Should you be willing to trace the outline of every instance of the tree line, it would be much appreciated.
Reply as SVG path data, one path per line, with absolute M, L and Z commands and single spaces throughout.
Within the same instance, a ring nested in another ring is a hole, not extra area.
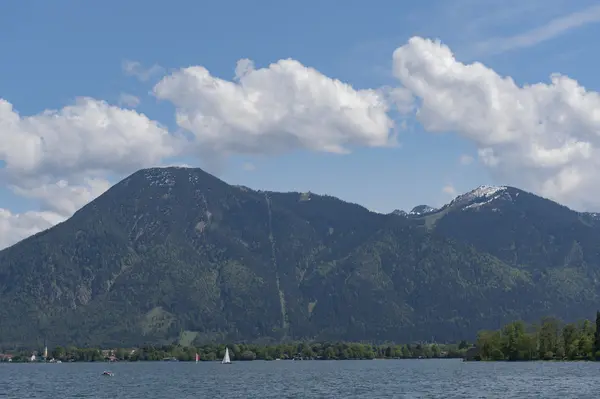
M 488 330 L 480 331 L 473 346 L 466 341 L 455 344 L 423 343 L 407 344 L 377 344 L 350 342 L 295 342 L 266 345 L 244 343 L 218 344 L 213 343 L 196 346 L 184 346 L 175 344 L 160 346 L 147 345 L 137 348 L 120 348 L 112 349 L 65 347 L 57 346 L 50 351 L 47 361 L 51 359 L 67 362 L 92 361 L 158 361 L 165 360 L 194 361 L 197 353 L 200 361 L 214 361 L 222 359 L 228 347 L 232 361 L 273 360 L 331 360 L 465 358 L 469 360 L 496 361 L 561 360 L 600 360 L 600 310 L 596 314 L 595 325 L 588 320 L 565 324 L 553 317 L 543 318 L 539 323 L 527 324 L 522 321 L 515 321 L 507 324 L 498 330 Z M 5 354 L 0 356 L 0 360 L 30 361 L 32 351 L 9 351 L 11 358 Z
M 392 359 L 441 358 L 462 358 L 469 345 L 465 340 L 458 344 L 417 343 L 413 344 L 397 345 L 392 344 L 376 345 L 368 343 L 341 342 L 331 343 L 303 342 L 285 343 L 269 345 L 246 344 L 242 343 L 226 345 L 222 344 L 208 344 L 200 346 L 185 346 L 177 345 L 155 346 L 144 346 L 133 349 L 120 348 L 107 350 L 96 348 L 56 347 L 49 351 L 49 359 L 59 360 L 63 362 L 96 361 L 158 361 L 165 360 L 194 361 L 197 353 L 200 361 L 213 361 L 222 359 L 227 346 L 232 361 L 273 360 L 325 360 Z M 12 361 L 29 361 L 33 352 L 21 351 L 13 356 Z
M 589 320 L 573 323 L 563 324 L 560 320 L 550 317 L 544 318 L 538 323 L 528 325 L 522 321 L 516 321 L 508 324 L 496 331 L 481 331 L 478 335 L 476 342 L 476 353 L 472 360 L 515 361 L 538 360 L 600 360 L 600 310 L 596 315 L 596 321 L 594 326 Z

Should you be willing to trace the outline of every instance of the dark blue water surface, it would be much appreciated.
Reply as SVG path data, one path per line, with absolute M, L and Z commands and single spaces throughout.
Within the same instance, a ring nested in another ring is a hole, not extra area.
M 222 365 L 217 362 L 186 363 L 182 362 L 94 363 L 34 364 L 0 364 L 0 398 L 203 398 L 439 398 L 597 398 L 600 385 L 600 363 L 586 362 L 561 363 L 557 362 L 490 363 L 462 362 L 458 360 L 370 360 L 366 361 L 271 361 L 237 362 L 231 365 Z M 100 374 L 105 370 L 112 370 L 115 376 L 105 377 Z

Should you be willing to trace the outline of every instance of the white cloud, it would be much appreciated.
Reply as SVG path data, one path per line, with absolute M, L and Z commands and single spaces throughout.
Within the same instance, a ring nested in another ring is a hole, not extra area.
M 126 93 L 121 93 L 119 97 L 118 104 L 121 106 L 125 106 L 133 108 L 135 108 L 139 105 L 141 101 L 140 101 L 139 97 Z
M 167 167 L 186 168 L 190 168 L 195 167 L 189 164 L 181 162 L 171 162 L 167 163 L 164 163 L 159 166 L 162 167 Z
M 16 186 L 11 187 L 16 194 L 26 197 L 38 199 L 42 203 L 43 207 L 65 217 L 68 217 L 80 208 L 106 191 L 111 185 L 110 181 L 100 178 L 85 178 L 83 185 L 70 186 L 67 180 L 61 180 L 52 184 L 37 185 L 31 188 L 27 188 Z
M 402 115 L 405 115 L 415 111 L 414 95 L 408 90 L 404 88 L 400 87 L 390 87 L 386 86 L 379 89 L 379 93 L 385 98 L 388 104 L 395 106 L 397 111 Z M 401 122 L 406 123 L 406 121 L 404 120 Z
M 42 210 L 15 214 L 5 209 L 0 213 L 0 248 L 48 227 L 68 217 L 75 211 L 105 191 L 110 184 L 106 176 L 113 175 L 121 177 L 143 167 L 153 166 L 161 163 L 163 159 L 178 154 L 182 146 L 178 138 L 171 135 L 164 127 L 133 110 L 119 108 L 91 98 L 79 98 L 74 104 L 58 110 L 48 110 L 36 115 L 21 117 L 7 100 L 0 99 L 0 182 L 10 187 L 17 195 L 35 199 Z
M 175 104 L 177 124 L 193 136 L 190 142 L 169 133 L 165 127 L 132 109 L 123 109 L 92 98 L 80 98 L 72 105 L 30 116 L 20 116 L 8 101 L 0 99 L 0 181 L 18 195 L 36 200 L 41 209 L 19 214 L 0 208 L 0 248 L 60 222 L 108 188 L 111 180 L 118 179 L 140 168 L 168 163 L 178 156 L 224 159 L 230 154 L 275 154 L 298 149 L 337 153 L 349 152 L 354 146 L 380 147 L 394 145 L 396 127 L 388 114 L 392 105 L 402 114 L 414 112 L 428 132 L 455 132 L 478 145 L 478 158 L 503 182 L 522 187 L 577 207 L 600 207 L 600 189 L 594 172 L 600 167 L 600 97 L 566 76 L 552 75 L 550 82 L 520 87 L 509 77 L 503 77 L 480 63 L 464 64 L 456 60 L 449 48 L 437 42 L 416 37 L 394 52 L 394 73 L 403 87 L 360 91 L 289 58 L 256 70 L 251 60 L 239 60 L 232 81 L 216 78 L 201 66 L 180 69 L 165 77 L 153 87 L 154 96 Z M 126 61 L 123 65 L 125 73 L 146 81 L 164 71 L 157 65 L 145 69 L 139 62 Z M 592 18 L 555 23 L 554 28 L 519 43 L 535 43 Z M 123 93 L 119 103 L 135 108 L 140 102 L 136 97 Z M 464 155 L 458 160 L 465 166 L 473 161 L 472 156 Z M 447 194 L 457 195 L 450 183 L 441 190 Z M 242 168 L 252 170 L 254 165 L 247 163 Z M 399 127 L 406 129 L 406 120 Z
M 166 157 L 176 154 L 178 142 L 167 130 L 147 117 L 132 110 L 119 108 L 91 98 L 79 98 L 74 105 L 65 107 L 60 110 L 48 110 L 33 116 L 21 117 L 7 101 L 0 99 L 0 157 L 5 163 L 4 173 L 19 179 L 49 177 L 57 180 L 79 176 L 87 176 L 99 171 L 110 171 L 122 174 L 131 172 L 143 166 L 153 165 Z
M 477 44 L 476 50 L 490 54 L 497 54 L 514 49 L 530 47 L 564 34 L 571 30 L 593 23 L 600 22 L 600 5 L 594 5 L 582 10 L 558 17 L 536 28 L 514 36 L 506 37 L 498 37 L 489 39 Z
M 448 195 L 453 197 L 457 195 L 457 191 L 453 185 L 451 184 L 447 184 L 442 188 L 442 192 Z
M 459 163 L 464 166 L 469 165 L 474 161 L 473 157 L 467 154 L 462 154 L 459 159 Z
M 67 218 L 78 209 L 108 189 L 110 180 L 117 180 L 140 168 L 177 162 L 177 157 L 199 157 L 203 160 L 224 160 L 232 153 L 277 153 L 299 149 L 340 153 L 348 152 L 355 146 L 386 146 L 394 144 L 394 124 L 387 114 L 389 100 L 381 90 L 355 90 L 349 85 L 330 78 L 293 60 L 282 60 L 266 68 L 255 69 L 251 60 L 239 60 L 233 81 L 225 81 L 211 76 L 207 70 L 199 66 L 179 70 L 161 80 L 154 88 L 155 96 L 170 101 L 176 106 L 178 125 L 192 133 L 190 139 L 170 134 L 165 127 L 132 109 L 124 109 L 93 98 L 79 98 L 73 104 L 58 110 L 48 110 L 32 116 L 20 116 L 8 101 L 0 99 L 0 181 L 21 197 L 33 199 L 42 209 L 18 214 L 5 209 L 0 211 L 0 248 L 4 247 Z M 144 81 L 161 72 L 161 67 L 144 68 L 139 62 L 124 61 L 124 72 Z M 139 98 L 122 92 L 118 103 L 131 107 L 139 105 Z M 391 97 L 398 105 L 409 92 L 393 88 Z M 243 169 L 252 170 L 254 165 L 247 163 Z
M 144 82 L 147 81 L 154 76 L 164 73 L 164 68 L 156 64 L 155 64 L 148 68 L 144 68 L 140 62 L 129 60 L 125 60 L 122 64 L 122 68 L 124 73 L 130 76 L 133 76 Z
M 204 67 L 196 66 L 179 70 L 163 78 L 153 89 L 158 98 L 171 101 L 176 107 L 177 124 L 195 135 L 198 150 L 204 154 L 253 153 L 273 154 L 298 149 L 339 153 L 348 152 L 350 146 L 385 146 L 393 144 L 392 129 L 393 123 L 387 114 L 388 106 L 384 95 L 375 90 L 355 90 L 349 85 L 326 76 L 291 59 L 281 60 L 265 68 L 255 70 L 252 61 L 243 59 L 238 62 L 234 81 L 227 81 L 212 76 Z
M 19 214 L 14 214 L 9 210 L 0 208 L 0 249 L 7 247 L 29 236 L 46 229 L 65 220 L 62 216 L 52 212 L 37 212 L 31 211 Z
M 8 210 L 0 208 L 0 249 L 7 247 L 31 235 L 47 229 L 65 220 L 80 208 L 106 191 L 111 185 L 109 181 L 102 179 L 85 179 L 84 185 L 70 186 L 64 179 L 53 184 L 46 184 L 26 188 L 12 185 L 11 189 L 18 195 L 38 200 L 45 211 L 30 211 L 19 214 L 15 214 Z
M 503 77 L 481 63 L 464 64 L 456 60 L 451 50 L 439 42 L 413 36 L 408 43 L 395 51 L 393 56 L 395 77 L 420 100 L 417 117 L 428 132 L 455 132 L 477 144 L 481 161 L 504 181 L 579 208 L 600 207 L 600 190 L 596 171 L 600 169 L 600 95 L 581 86 L 575 80 L 557 74 L 552 76 L 549 83 L 541 83 L 520 87 L 509 77 Z

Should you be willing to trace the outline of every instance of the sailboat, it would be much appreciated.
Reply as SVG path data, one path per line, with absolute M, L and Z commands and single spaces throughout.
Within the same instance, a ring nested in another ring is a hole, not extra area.
M 222 364 L 231 364 L 228 348 L 226 346 L 226 349 L 224 357 L 222 361 Z
M 195 355 L 195 362 L 198 363 L 199 361 L 199 355 L 197 352 Z

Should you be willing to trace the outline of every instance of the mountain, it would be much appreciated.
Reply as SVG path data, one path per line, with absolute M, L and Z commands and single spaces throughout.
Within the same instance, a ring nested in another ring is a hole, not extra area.
M 466 244 L 472 245 L 480 251 L 491 254 L 508 264 L 522 268 L 548 273 L 570 267 L 569 272 L 574 274 L 575 270 L 593 272 L 595 264 L 600 264 L 600 231 L 595 214 L 576 212 L 562 205 L 512 187 L 498 187 L 482 186 L 474 190 L 458 197 L 438 211 L 425 215 L 422 219 L 428 227 L 445 236 Z M 594 273 L 586 278 L 596 278 Z
M 415 207 L 408 213 L 408 215 L 415 216 L 420 216 L 431 213 L 432 213 L 438 210 L 437 209 L 427 205 L 419 205 Z
M 597 307 L 599 289 L 600 231 L 595 214 L 583 214 L 512 187 L 481 187 L 438 209 L 422 206 L 415 212 L 374 213 L 358 205 L 311 193 L 275 193 L 230 185 L 199 169 L 177 168 L 156 168 L 139 170 L 75 213 L 69 220 L 0 251 L 0 344 L 30 346 L 45 340 L 54 344 L 98 345 L 105 346 L 148 343 L 294 339 L 408 341 L 427 339 L 454 340 L 473 337 L 478 330 L 497 327 L 518 317 L 530 322 L 550 313 L 568 320 L 590 315 Z
M 512 187 L 495 187 L 484 186 L 459 197 L 435 213 L 426 215 L 423 220 L 428 227 L 436 232 L 463 244 L 471 245 L 480 252 L 491 254 L 508 265 L 516 267 L 532 276 L 539 287 L 544 287 L 543 295 L 538 299 L 545 303 L 549 314 L 555 312 L 568 319 L 583 318 L 593 310 L 590 304 L 598 300 L 598 284 L 600 280 L 600 231 L 597 214 L 576 212 L 557 203 Z

